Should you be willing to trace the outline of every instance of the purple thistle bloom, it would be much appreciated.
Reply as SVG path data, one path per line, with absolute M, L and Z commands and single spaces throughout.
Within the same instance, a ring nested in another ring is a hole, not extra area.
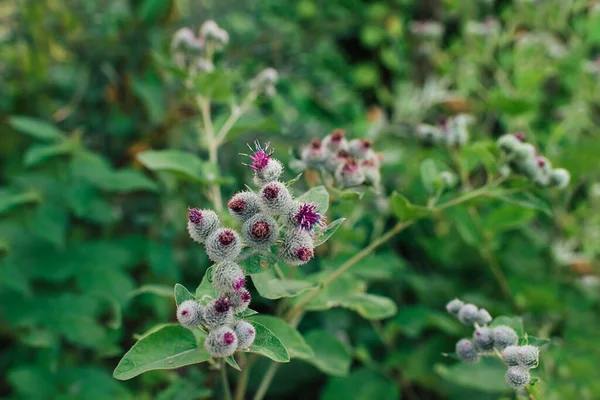
M 262 148 L 258 140 L 254 140 L 255 148 L 254 150 L 249 144 L 248 146 L 252 152 L 252 155 L 242 154 L 250 158 L 252 162 L 251 164 L 244 163 L 244 165 L 248 166 L 255 171 L 259 171 L 266 167 L 268 164 L 274 151 L 274 149 L 268 150 L 269 146 L 269 142 Z
M 231 332 L 225 332 L 225 333 L 223 336 L 223 342 L 228 345 L 233 343 L 235 339 L 235 337 L 233 333 Z
M 313 231 L 314 226 L 325 227 L 324 217 L 316 209 L 316 205 L 308 203 L 303 203 L 298 209 L 293 216 L 293 219 L 296 223 L 300 229 L 311 232 Z
M 251 295 L 248 291 L 244 291 L 241 296 L 241 300 L 246 303 L 249 303 L 251 300 Z
M 245 278 L 241 278 L 237 280 L 232 284 L 232 287 L 234 291 L 239 291 L 240 289 L 244 288 L 245 284 Z
M 221 297 L 215 302 L 214 306 L 214 310 L 219 313 L 223 313 L 228 312 L 232 305 L 230 301 L 227 297 Z
M 199 224 L 202 220 L 203 216 L 201 210 L 194 208 L 188 208 L 188 213 L 189 221 L 195 224 Z

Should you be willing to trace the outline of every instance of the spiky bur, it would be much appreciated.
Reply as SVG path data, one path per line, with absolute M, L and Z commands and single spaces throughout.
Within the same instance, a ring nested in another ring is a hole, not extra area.
M 520 346 L 517 351 L 517 360 L 519 365 L 523 367 L 529 368 L 533 368 L 537 366 L 539 361 L 539 348 L 535 346 L 531 345 L 526 345 L 524 346 Z
M 251 302 L 251 296 L 249 291 L 245 289 L 242 289 L 236 292 L 229 295 L 229 299 L 231 303 L 233 313 L 238 314 L 246 310 Z
M 497 147 L 504 152 L 508 154 L 512 155 L 520 145 L 521 141 L 516 134 L 506 134 L 497 139 Z
M 465 304 L 459 311 L 458 315 L 458 319 L 465 325 L 473 325 L 477 321 L 478 309 L 476 305 L 470 304 Z
M 337 153 L 341 150 L 346 151 L 348 150 L 348 142 L 345 137 L 346 131 L 342 129 L 335 129 L 328 135 L 323 139 L 322 143 L 324 147 L 328 150 L 333 153 Z
M 198 327 L 203 321 L 203 308 L 197 301 L 193 300 L 187 300 L 182 302 L 177 309 L 177 319 L 182 326 L 189 329 L 193 329 Z
M 211 330 L 207 337 L 204 345 L 209 354 L 215 358 L 220 358 L 227 357 L 233 354 L 238 347 L 238 338 L 234 330 L 227 326 L 221 326 L 212 330 Z
M 203 316 L 206 328 L 213 329 L 220 326 L 232 324 L 234 319 L 233 316 L 232 303 L 227 297 L 223 296 L 209 302 L 204 308 Z
M 214 287 L 222 293 L 229 294 L 236 292 L 244 288 L 245 284 L 245 274 L 239 265 L 231 261 L 223 261 L 223 262 L 216 264 L 212 282 Z
M 253 192 L 245 191 L 237 193 L 232 197 L 228 203 L 228 209 L 233 218 L 239 221 L 244 222 L 254 215 L 260 211 L 258 195 Z
M 270 182 L 278 180 L 283 171 L 283 165 L 278 160 L 271 158 L 273 151 L 268 149 L 269 143 L 266 144 L 264 148 L 260 145 L 257 139 L 254 143 L 255 145 L 255 150 L 248 146 L 253 153 L 249 155 L 243 154 L 250 158 L 251 162 L 250 164 L 244 164 L 251 168 L 254 172 L 254 176 L 253 180 L 256 186 L 263 186 Z
M 492 320 L 492 318 L 488 311 L 482 308 L 478 310 L 478 311 L 476 323 L 481 325 L 485 325 L 489 324 Z
M 509 367 L 505 375 L 506 382 L 515 390 L 519 390 L 523 388 L 529 384 L 531 378 L 529 372 L 525 369 L 518 366 Z
M 465 304 L 464 302 L 457 298 L 455 298 L 446 304 L 446 308 L 447 312 L 457 317 L 458 317 L 459 312 L 461 309 Z
M 314 257 L 314 250 L 313 252 L 314 245 L 312 237 L 308 232 L 296 229 L 290 229 L 285 235 L 278 249 L 278 254 L 281 261 L 291 266 L 297 266 L 305 264 Z
M 290 227 L 300 229 L 312 233 L 315 227 L 320 227 L 322 228 L 326 226 L 325 221 L 325 217 L 317 210 L 318 206 L 314 204 L 295 201 L 291 205 L 290 209 L 286 214 L 286 220 Z
M 268 215 L 277 216 L 284 214 L 287 212 L 292 204 L 292 197 L 286 186 L 280 182 L 270 182 L 262 187 L 259 194 L 259 202 L 262 212 Z
M 462 361 L 468 363 L 476 363 L 480 360 L 480 356 L 479 356 L 476 348 L 472 341 L 465 339 L 461 339 L 456 343 L 456 347 L 455 349 L 457 357 Z
M 518 354 L 519 346 L 510 345 L 512 346 L 507 346 L 502 352 L 502 358 L 505 364 L 510 367 L 511 366 L 515 366 L 519 364 L 518 359 Z
M 479 327 L 474 332 L 472 341 L 476 348 L 481 352 L 487 353 L 492 351 L 494 347 L 494 343 L 493 334 L 491 329 L 487 327 Z
M 500 325 L 493 328 L 494 347 L 502 352 L 506 347 L 516 345 L 518 342 L 518 336 L 516 332 L 511 327 L 504 325 Z
M 238 233 L 232 229 L 228 228 L 219 228 L 210 235 L 208 237 L 206 241 L 206 251 L 209 258 L 214 262 L 231 261 L 235 260 L 240 254 L 242 245 Z
M 322 141 L 318 139 L 313 139 L 310 144 L 306 146 L 302 149 L 301 158 L 309 167 L 313 168 L 317 168 L 323 163 L 325 159 L 328 155 L 328 153 L 323 145 Z
M 341 183 L 342 186 L 347 187 L 357 186 L 361 184 L 365 181 L 365 177 L 357 161 L 353 158 L 347 158 L 344 163 L 338 167 L 335 173 L 335 177 L 337 181 Z
M 248 322 L 243 320 L 240 320 L 235 323 L 234 329 L 238 339 L 238 349 L 248 349 L 253 343 L 255 339 L 256 335 L 256 331 L 253 325 Z
M 242 228 L 242 237 L 245 243 L 250 246 L 257 249 L 267 249 L 276 242 L 279 236 L 279 226 L 276 220 L 269 216 L 261 214 L 256 214 L 245 222 Z
M 215 231 L 219 227 L 220 223 L 219 219 L 216 213 L 210 210 L 202 210 L 194 208 L 188 208 L 188 223 L 187 227 L 190 237 L 195 241 L 199 243 L 204 243 L 209 235 Z
M 358 160 L 362 160 L 370 158 L 373 154 L 372 146 L 373 142 L 367 139 L 354 139 L 349 142 L 348 146 L 348 150 L 351 156 Z
M 347 159 L 351 157 L 347 151 L 342 149 L 337 151 L 333 155 L 326 158 L 324 162 L 325 169 L 330 173 L 334 174 L 340 166 L 344 165 Z
M 272 68 L 266 68 L 256 75 L 257 76 L 250 81 L 250 88 L 259 92 L 263 92 L 269 96 L 273 96 L 276 92 L 275 85 L 279 79 L 279 75 L 278 71 Z

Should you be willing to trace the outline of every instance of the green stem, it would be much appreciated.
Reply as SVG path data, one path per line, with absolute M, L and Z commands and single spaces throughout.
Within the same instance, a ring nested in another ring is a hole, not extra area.
M 235 400 L 244 400 L 250 373 L 252 367 L 258 358 L 257 354 L 252 353 L 248 358 L 248 360 L 244 366 L 242 367 L 243 369 L 237 384 L 235 396 Z
M 218 152 L 219 144 L 215 138 L 214 127 L 212 121 L 210 108 L 211 106 L 210 99 L 201 96 L 197 96 L 197 103 L 200 110 L 203 124 L 203 129 L 205 134 L 205 138 L 209 153 L 209 161 L 218 166 Z M 215 183 L 210 185 L 210 196 L 214 206 L 217 211 L 222 211 L 223 207 L 221 193 L 219 184 Z M 199 141 L 202 142 L 202 137 L 199 137 Z
M 271 363 L 263 378 L 255 395 L 253 400 L 262 400 L 266 394 L 271 383 L 280 365 L 280 364 L 275 362 L 271 362 Z
M 225 361 L 223 360 L 220 367 L 221 371 L 221 377 L 223 386 L 224 398 L 226 400 L 232 400 L 232 395 L 230 389 L 227 373 L 227 365 Z

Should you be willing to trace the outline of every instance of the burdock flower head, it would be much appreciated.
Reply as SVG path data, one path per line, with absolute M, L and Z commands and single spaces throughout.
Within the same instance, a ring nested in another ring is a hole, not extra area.
M 314 233 L 315 226 L 322 227 L 326 226 L 325 222 L 325 218 L 317 209 L 318 205 L 309 203 L 305 203 L 295 202 L 288 216 L 289 222 L 292 226 L 311 233 Z
M 244 165 L 249 166 L 254 172 L 254 183 L 258 186 L 262 186 L 278 179 L 283 171 L 283 165 L 277 160 L 272 158 L 273 149 L 269 150 L 269 143 L 267 143 L 263 149 L 258 140 L 255 140 L 255 149 L 253 149 L 248 145 L 253 154 L 242 154 L 250 158 L 251 162 L 250 164 L 244 163 Z

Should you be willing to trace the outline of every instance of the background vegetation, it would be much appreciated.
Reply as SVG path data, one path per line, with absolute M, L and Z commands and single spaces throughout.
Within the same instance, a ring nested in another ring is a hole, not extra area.
M 84 0 L 13 0 L 0 4 L 0 151 L 1 159 L 0 190 L 0 395 L 4 398 L 147 399 L 188 399 L 220 396 L 216 373 L 199 365 L 172 371 L 153 371 L 123 383 L 110 376 L 122 354 L 150 327 L 174 320 L 173 283 L 196 287 L 209 263 L 201 247 L 193 246 L 184 229 L 187 205 L 208 206 L 201 192 L 217 178 L 227 197 L 249 180 L 249 171 L 239 163 L 238 153 L 256 138 L 270 142 L 284 162 L 289 162 L 288 150 L 341 126 L 354 136 L 375 138 L 375 149 L 384 153 L 383 180 L 385 194 L 396 190 L 414 203 L 425 204 L 428 196 L 421 177 L 421 161 L 430 158 L 466 169 L 476 184 L 496 138 L 506 132 L 523 131 L 554 163 L 571 171 L 572 183 L 564 193 L 538 189 L 531 197 L 487 198 L 416 223 L 351 271 L 372 292 L 391 297 L 397 305 L 397 315 L 374 323 L 343 307 L 306 315 L 298 330 L 316 339 L 324 331 L 335 337 L 347 356 L 332 372 L 295 359 L 279 369 L 269 393 L 274 398 L 496 399 L 514 396 L 493 367 L 472 370 L 440 354 L 452 350 L 457 339 L 471 333 L 443 311 L 446 301 L 457 296 L 486 308 L 494 315 L 522 315 L 528 333 L 552 340 L 542 353 L 538 389 L 544 399 L 599 399 L 600 286 L 598 260 L 600 253 L 600 137 L 600 3 L 582 0 L 413 1 L 309 0 L 294 1 Z M 209 163 L 206 147 L 198 139 L 198 116 L 193 100 L 164 66 L 173 32 L 184 25 L 196 30 L 205 19 L 214 19 L 230 33 L 230 47 L 216 62 L 232 71 L 225 81 L 239 84 L 265 67 L 273 66 L 282 74 L 276 97 L 261 102 L 234 130 L 220 152 L 220 165 Z M 305 271 L 327 269 L 354 254 L 394 222 L 384 207 L 370 207 L 376 196 L 367 195 L 361 200 L 336 201 L 328 212 L 330 219 L 349 218 Z M 471 133 L 473 144 L 457 154 L 419 147 L 411 137 L 415 125 L 462 111 L 476 118 Z M 178 149 L 199 154 L 205 161 L 195 181 L 145 169 L 136 156 L 147 149 Z M 253 307 L 261 313 L 273 313 L 275 303 L 255 295 Z M 256 365 L 248 386 L 254 391 L 268 363 Z M 310 187 L 310 178 L 296 184 Z

